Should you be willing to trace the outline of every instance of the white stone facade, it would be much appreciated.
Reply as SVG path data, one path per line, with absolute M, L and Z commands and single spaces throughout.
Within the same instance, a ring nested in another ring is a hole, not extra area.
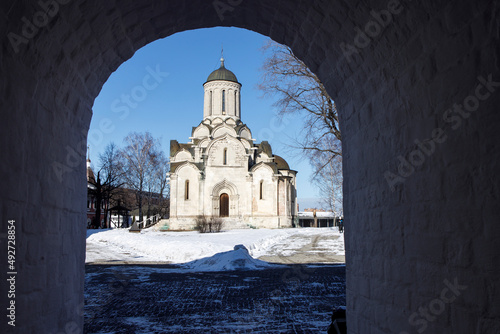
M 241 113 L 240 94 L 241 86 L 232 73 L 225 69 L 222 62 L 221 68 L 213 73 L 204 85 L 204 119 L 192 132 L 190 143 L 182 144 L 172 139 L 170 148 L 171 164 L 170 182 L 171 192 L 170 229 L 194 229 L 194 219 L 201 215 L 222 217 L 226 220 L 225 228 L 257 227 L 276 228 L 293 226 L 296 215 L 296 171 L 291 170 L 285 160 L 278 156 L 272 154 L 271 146 L 266 142 L 255 144 L 250 129 L 240 121 Z M 213 80 L 214 73 L 219 75 Z

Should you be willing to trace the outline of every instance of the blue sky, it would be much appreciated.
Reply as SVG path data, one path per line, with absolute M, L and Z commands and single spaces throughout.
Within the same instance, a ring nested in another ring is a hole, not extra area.
M 262 75 L 260 69 L 266 56 L 261 49 L 269 38 L 247 30 L 236 28 L 211 28 L 182 32 L 149 44 L 137 51 L 131 59 L 124 63 L 108 79 L 94 103 L 92 120 L 89 132 L 90 157 L 94 166 L 98 163 L 98 157 L 108 143 L 114 142 L 121 148 L 128 133 L 149 131 L 156 138 L 160 139 L 163 150 L 168 154 L 170 140 L 175 139 L 181 142 L 188 142 L 192 127 L 200 123 L 203 116 L 203 86 L 209 74 L 220 66 L 221 48 L 223 44 L 226 68 L 234 72 L 242 86 L 242 102 L 241 120 L 249 126 L 255 139 L 259 142 L 267 140 L 271 143 L 274 153 L 286 159 L 291 167 L 299 172 L 297 178 L 297 185 L 300 210 L 311 206 L 309 198 L 319 197 L 316 190 L 310 183 L 311 169 L 307 160 L 296 150 L 290 148 L 287 144 L 300 133 L 303 119 L 299 116 L 288 117 L 282 120 L 278 118 L 273 98 L 264 98 L 256 86 L 260 82 Z

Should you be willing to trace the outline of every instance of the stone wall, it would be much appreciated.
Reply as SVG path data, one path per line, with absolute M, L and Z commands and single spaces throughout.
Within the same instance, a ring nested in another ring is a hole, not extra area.
M 499 3 L 494 1 L 353 1 L 206 1 L 202 0 L 138 1 L 59 0 L 59 5 L 44 9 L 41 1 L 15 1 L 0 6 L 2 36 L 0 78 L 2 163 L 0 168 L 1 232 L 5 237 L 9 218 L 15 220 L 17 234 L 16 329 L 18 333 L 77 333 L 82 325 L 85 225 L 85 144 L 93 100 L 110 74 L 139 48 L 152 41 L 183 30 L 217 26 L 235 26 L 259 32 L 287 45 L 318 74 L 337 103 L 343 133 L 348 319 L 349 332 L 358 334 L 375 333 L 499 333 L 499 254 L 496 242 L 500 236 L 499 217 L 499 115 L 500 95 L 495 82 L 499 81 Z M 6 255 L 1 252 L 2 306 L 6 310 Z M 6 250 L 6 238 L 1 238 L 1 248 Z M 3 316 L 1 331 L 8 327 Z M 36 19 L 38 27 L 25 23 Z
M 499 253 L 495 243 L 500 234 L 498 195 L 499 132 L 494 129 L 499 123 L 500 83 L 485 88 L 483 80 L 500 82 L 498 41 L 499 33 L 498 3 L 484 1 L 477 3 L 407 2 L 390 25 L 351 61 L 341 60 L 337 68 L 341 77 L 347 78 L 337 91 L 344 145 L 344 201 L 346 237 L 348 320 L 350 333 L 500 333 L 499 307 L 500 290 L 494 286 L 499 277 Z M 372 20 L 371 14 L 358 12 L 355 27 Z M 356 37 L 351 34 L 342 38 L 351 41 Z M 385 9 L 381 1 L 374 9 Z

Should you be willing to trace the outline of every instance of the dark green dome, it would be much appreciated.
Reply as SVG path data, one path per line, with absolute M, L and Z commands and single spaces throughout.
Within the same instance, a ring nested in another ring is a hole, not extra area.
M 209 76 L 207 80 L 207 82 L 218 80 L 230 81 L 239 83 L 234 73 L 224 67 L 224 60 L 222 57 L 221 61 L 221 65 L 220 68 L 212 72 Z
M 276 163 L 278 171 L 279 170 L 290 170 L 290 168 L 286 160 L 281 157 L 277 155 L 274 155 L 274 162 Z

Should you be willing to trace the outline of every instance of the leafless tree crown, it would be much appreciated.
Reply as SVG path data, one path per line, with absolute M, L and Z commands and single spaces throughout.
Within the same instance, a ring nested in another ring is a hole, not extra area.
M 336 105 L 317 76 L 299 59 L 295 56 L 289 47 L 270 41 L 262 49 L 269 56 L 262 67 L 263 75 L 259 89 L 263 91 L 265 96 L 273 96 L 278 98 L 275 106 L 281 116 L 288 114 L 300 114 L 304 116 L 303 136 L 295 141 L 295 148 L 299 148 L 309 158 L 314 171 L 312 179 L 319 187 L 328 209 L 339 212 L 342 199 L 342 165 L 341 136 Z

